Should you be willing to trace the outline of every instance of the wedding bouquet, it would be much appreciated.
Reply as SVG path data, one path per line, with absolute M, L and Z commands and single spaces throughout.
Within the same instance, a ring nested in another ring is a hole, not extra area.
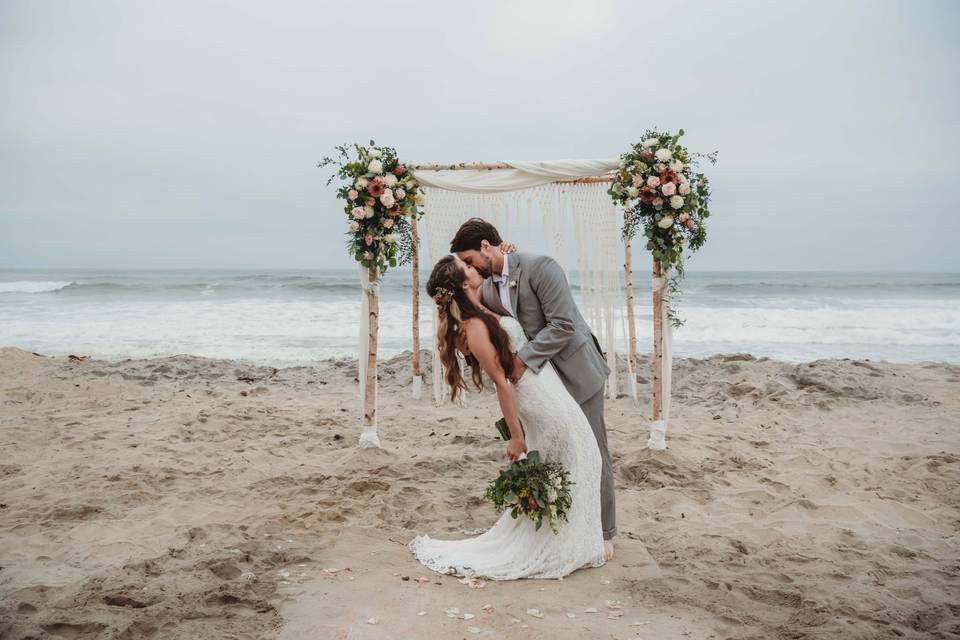
M 569 480 L 569 474 L 560 463 L 542 461 L 539 451 L 534 450 L 521 457 L 507 469 L 501 472 L 498 478 L 489 484 L 483 497 L 493 503 L 498 512 L 509 508 L 514 519 L 523 514 L 534 521 L 536 530 L 539 530 L 546 518 L 554 534 L 559 534 L 559 521 L 567 519 L 567 514 L 572 504 L 570 489 L 573 483 Z

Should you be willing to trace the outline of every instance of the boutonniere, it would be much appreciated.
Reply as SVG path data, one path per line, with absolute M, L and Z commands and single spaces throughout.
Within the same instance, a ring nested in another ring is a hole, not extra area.
M 513 288 L 517 288 L 518 285 L 516 280 L 512 280 L 509 284 L 509 287 L 513 289 Z

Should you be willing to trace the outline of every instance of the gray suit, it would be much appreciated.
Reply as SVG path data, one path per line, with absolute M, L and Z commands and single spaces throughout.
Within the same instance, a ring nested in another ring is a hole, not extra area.
M 605 381 L 610 372 L 598 343 L 576 306 L 563 270 L 551 257 L 515 253 L 504 256 L 508 263 L 508 283 L 510 300 L 514 313 L 529 340 L 517 354 L 530 370 L 538 373 L 548 361 L 552 362 L 567 390 L 582 408 L 596 437 L 603 463 L 601 482 L 602 523 L 604 539 L 616 536 L 615 498 L 611 459 L 608 450 L 603 408 L 603 394 Z M 492 279 L 486 279 L 481 293 L 484 305 L 502 315 L 511 315 L 501 302 L 497 286 Z

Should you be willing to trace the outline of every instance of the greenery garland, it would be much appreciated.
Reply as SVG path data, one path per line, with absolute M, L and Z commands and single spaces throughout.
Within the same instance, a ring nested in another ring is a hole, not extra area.
M 328 186 L 336 177 L 345 182 L 337 189 L 337 196 L 344 201 L 344 211 L 348 220 L 347 247 L 349 254 L 363 266 L 381 276 L 390 267 L 406 264 L 412 259 L 413 245 L 410 220 L 422 217 L 423 196 L 419 185 L 410 173 L 407 166 L 399 161 L 394 148 L 376 145 L 372 139 L 369 146 L 343 144 L 336 147 L 337 157 L 324 157 L 317 167 L 336 165 L 337 169 L 327 181 Z

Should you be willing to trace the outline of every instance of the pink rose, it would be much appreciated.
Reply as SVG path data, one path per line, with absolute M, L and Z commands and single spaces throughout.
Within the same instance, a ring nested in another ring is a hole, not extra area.
M 687 195 L 691 192 L 691 188 L 689 184 L 687 183 L 682 183 L 679 188 L 679 193 L 682 195 Z
M 350 221 L 349 228 L 350 232 L 355 233 L 359 230 L 360 226 L 358 222 L 354 221 Z
M 394 227 L 394 221 L 392 218 L 388 218 L 384 220 L 383 225 L 384 228 L 388 229 L 392 228 L 393 225 Z
M 687 213 L 681 213 L 678 217 L 679 222 L 685 224 L 686 222 L 690 217 Z
M 660 178 L 656 176 L 650 176 L 647 180 L 647 185 L 654 188 L 660 185 Z
M 371 234 L 366 234 L 364 237 L 364 241 L 367 246 L 373 245 L 372 244 L 374 240 L 374 236 Z
M 662 193 L 666 196 L 673 196 L 676 192 L 676 186 L 673 182 L 668 182 L 663 184 L 661 188 Z
M 386 192 L 380 197 L 380 201 L 384 207 L 389 208 L 393 207 L 395 203 L 394 197 L 390 190 L 386 190 Z
M 663 205 L 664 204 L 664 200 L 660 197 L 656 197 L 653 201 L 652 203 L 655 207 L 659 207 Z
M 696 229 L 696 223 L 691 219 L 689 219 L 684 223 L 687 229 L 692 231 Z
M 395 199 L 398 200 L 402 200 L 406 197 L 406 192 L 401 188 L 399 188 L 394 190 Z
M 351 201 L 356 200 L 358 196 L 359 195 L 357 191 L 353 189 L 350 189 L 348 193 L 348 199 Z
M 365 218 L 365 210 L 361 207 L 355 207 L 351 212 L 354 218 L 359 220 Z
M 393 173 L 397 176 L 401 176 L 403 175 L 407 172 L 407 168 L 403 165 L 398 165 L 393 171 Z
M 648 161 L 652 159 L 653 155 L 652 154 L 648 149 L 644 149 L 640 154 L 641 159 L 645 160 L 643 161 Z

